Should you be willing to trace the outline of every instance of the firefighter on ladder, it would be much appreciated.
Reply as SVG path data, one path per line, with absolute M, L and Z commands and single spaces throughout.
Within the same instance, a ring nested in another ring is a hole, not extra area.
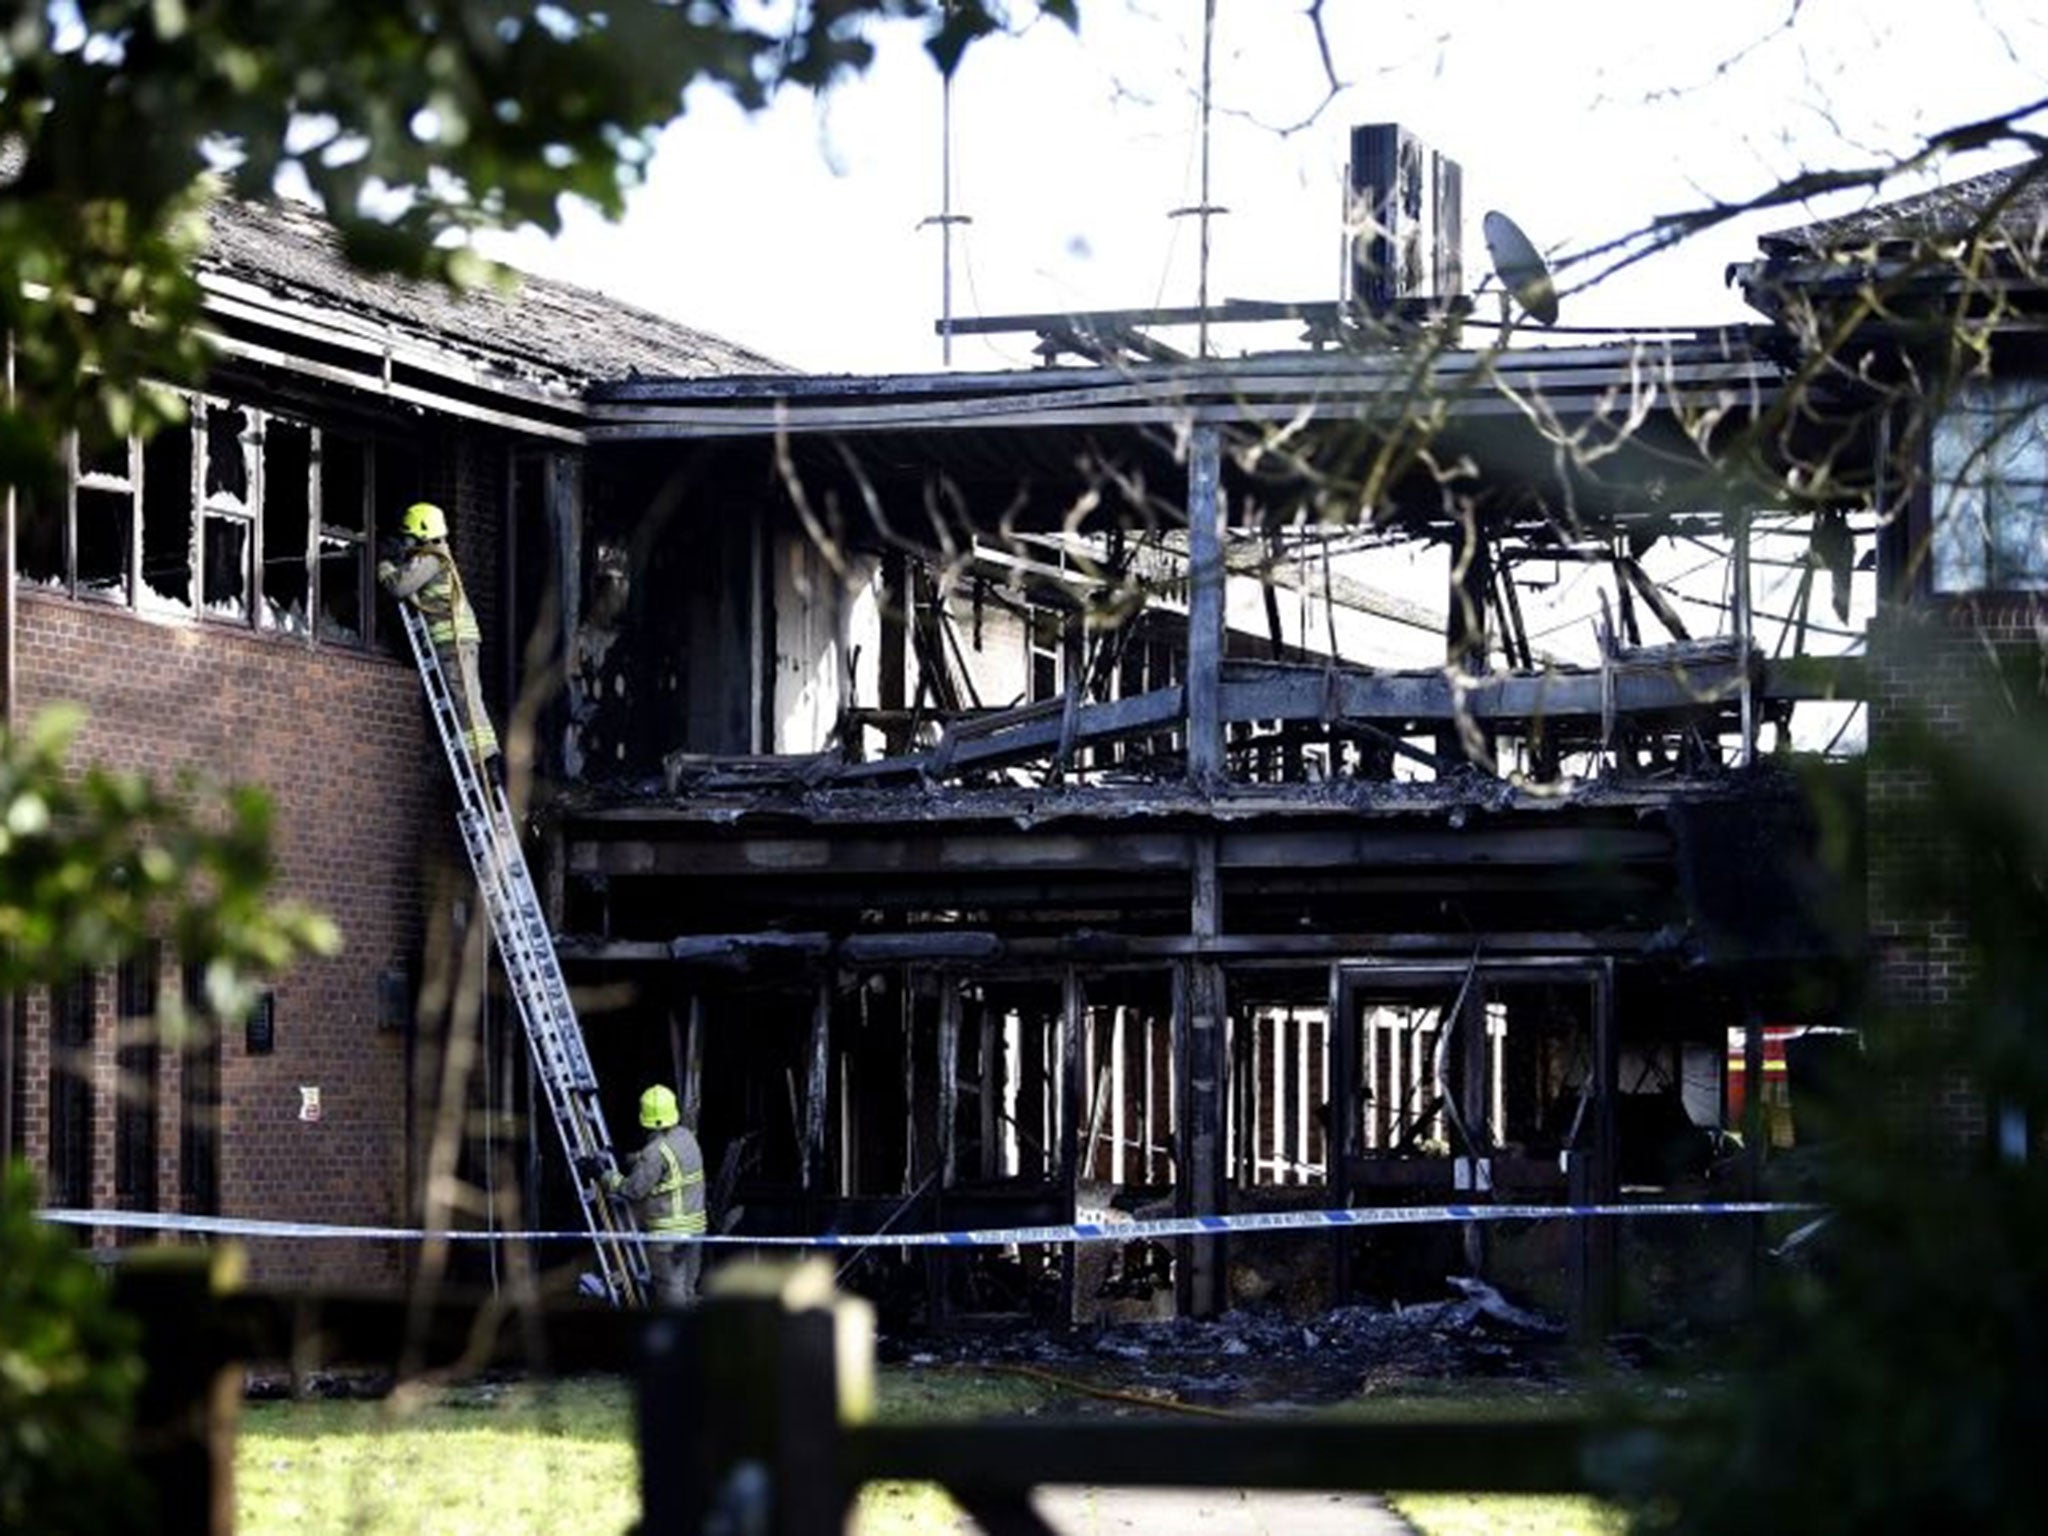
M 406 508 L 400 523 L 405 540 L 404 559 L 380 561 L 377 570 L 379 581 L 396 600 L 411 604 L 425 618 L 429 637 L 441 665 L 456 712 L 462 741 L 484 778 L 502 790 L 506 784 L 502 754 L 484 702 L 478 662 L 481 634 L 448 543 L 448 523 L 442 508 L 430 502 L 417 502 Z
M 654 1301 L 673 1307 L 693 1301 L 702 1258 L 701 1244 L 659 1240 L 666 1237 L 702 1235 L 706 1230 L 703 1163 L 696 1137 L 681 1124 L 676 1094 L 664 1084 L 647 1087 L 640 1100 L 639 1120 L 650 1136 L 623 1171 L 591 1158 L 607 1192 L 633 1205 L 642 1233 L 657 1240 L 646 1244 Z M 594 1169 L 578 1165 L 586 1177 Z

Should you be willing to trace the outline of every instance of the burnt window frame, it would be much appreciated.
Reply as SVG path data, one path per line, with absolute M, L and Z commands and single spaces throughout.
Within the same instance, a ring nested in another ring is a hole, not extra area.
M 148 445 L 130 437 L 136 448 L 138 475 L 134 520 L 136 554 L 130 608 L 143 615 L 178 620 L 197 619 L 200 606 L 197 538 L 193 510 L 200 490 L 203 462 L 196 423 L 199 409 L 199 396 L 182 395 L 187 409 L 187 420 L 163 426 Z M 186 482 L 183 493 L 186 597 L 183 603 L 158 597 L 144 578 L 144 561 L 151 543 L 146 535 L 150 499 L 149 447 L 173 431 L 185 437 Z
M 73 430 L 66 438 L 65 591 L 75 599 L 122 607 L 134 608 L 140 555 L 141 509 L 141 454 L 139 440 L 131 433 L 123 440 L 127 462 L 124 475 L 84 468 L 83 435 Z M 128 507 L 120 581 L 112 587 L 87 586 L 80 577 L 80 493 L 125 497 Z
M 157 1175 L 160 1149 L 158 1118 L 161 1102 L 161 1055 L 157 1013 L 162 946 L 154 942 L 118 963 L 115 973 L 116 1089 L 114 1164 L 115 1206 L 123 1210 L 156 1211 L 160 1204 Z
M 415 480 L 423 452 L 391 446 L 373 432 L 332 429 L 307 415 L 261 407 L 227 397 L 184 393 L 187 419 L 160 429 L 186 435 L 190 480 L 183 499 L 190 588 L 189 604 L 151 595 L 142 577 L 148 497 L 147 448 L 135 434 L 125 437 L 126 473 L 86 468 L 80 433 L 66 434 L 61 510 L 52 520 L 58 542 L 56 580 L 24 573 L 18 551 L 11 577 L 18 591 L 50 593 L 120 608 L 155 619 L 217 626 L 350 651 L 377 651 L 382 638 L 373 576 L 379 531 L 378 493 L 387 465 L 415 461 Z M 266 526 L 271 520 L 266 449 L 269 431 L 280 422 L 307 433 L 302 566 L 307 618 L 302 627 L 278 621 L 270 609 L 266 586 Z M 117 586 L 89 587 L 80 580 L 80 492 L 126 498 L 128 524 L 120 541 L 123 568 Z M 243 528 L 246 578 L 240 612 L 213 612 L 206 599 L 208 525 L 218 519 Z M 248 492 L 240 509 L 208 491 L 213 412 L 242 411 L 246 424 L 236 440 L 245 456 Z M 353 636 L 322 624 L 323 540 L 341 543 L 351 551 L 361 634 Z M 362 454 L 360 528 L 329 522 L 324 504 L 323 466 L 329 443 L 346 444 Z
M 255 631 L 261 607 L 263 470 L 260 440 L 265 412 L 234 400 L 205 397 L 193 419 L 193 442 L 198 469 L 192 515 L 195 532 L 194 603 L 196 617 L 203 623 Z M 240 612 L 215 612 L 210 596 L 209 535 L 215 522 L 240 529 L 243 533 Z M 211 486 L 215 464 L 214 421 L 217 412 L 236 412 L 242 416 L 241 430 L 233 437 L 242 461 L 243 492 L 238 506 Z
M 316 428 L 309 549 L 314 616 L 313 631 L 317 642 L 351 650 L 370 650 L 376 648 L 378 617 L 373 571 L 377 532 L 378 441 L 370 435 Z M 324 566 L 328 540 L 353 550 L 361 633 L 352 638 L 325 628 Z M 361 452 L 361 526 L 359 530 L 329 522 L 326 477 L 329 447 Z

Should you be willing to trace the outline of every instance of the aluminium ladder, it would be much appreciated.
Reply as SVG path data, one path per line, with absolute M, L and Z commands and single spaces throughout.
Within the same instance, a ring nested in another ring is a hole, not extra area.
M 604 1170 L 617 1166 L 602 1111 L 595 1074 L 503 790 L 487 782 L 462 737 L 449 679 L 428 636 L 425 617 L 409 602 L 398 605 L 456 789 L 458 823 L 529 1046 L 536 1077 L 543 1086 L 586 1224 L 594 1238 L 604 1289 L 614 1305 L 639 1303 L 650 1295 L 645 1247 L 626 1206 L 607 1200 L 597 1179 L 582 1172 L 594 1159 Z

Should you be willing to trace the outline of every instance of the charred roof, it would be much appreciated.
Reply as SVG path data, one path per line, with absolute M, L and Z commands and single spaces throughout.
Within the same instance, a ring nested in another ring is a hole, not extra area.
M 1798 258 L 1911 245 L 1954 243 L 1976 238 L 2038 254 L 2048 247 L 2048 156 L 1988 172 L 1914 196 L 1880 204 L 1837 217 L 1768 233 L 1758 242 L 1767 256 Z
M 310 207 L 284 201 L 261 203 L 221 198 L 209 210 L 210 244 L 200 263 L 203 278 L 259 290 L 276 300 L 350 312 L 471 362 L 479 373 L 515 384 L 539 384 L 578 392 L 589 384 L 652 374 L 670 378 L 789 373 L 787 366 L 726 339 L 566 283 L 523 274 L 510 292 L 486 287 L 469 291 L 356 269 L 343 255 L 337 231 Z

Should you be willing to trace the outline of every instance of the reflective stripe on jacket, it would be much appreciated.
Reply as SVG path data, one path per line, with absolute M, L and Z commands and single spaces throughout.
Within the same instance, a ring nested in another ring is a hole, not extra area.
M 705 1232 L 703 1164 L 695 1138 L 681 1125 L 652 1136 L 633 1158 L 619 1192 L 634 1203 L 642 1230 L 649 1232 L 699 1233 Z
M 480 645 L 482 635 L 473 610 L 469 604 L 452 554 L 444 541 L 433 541 L 417 545 L 413 553 L 400 565 L 385 584 L 395 598 L 411 602 L 427 620 L 429 639 L 437 646 L 456 644 Z
M 706 1229 L 701 1193 L 703 1178 L 701 1168 L 686 1172 L 668 1138 L 664 1137 L 656 1146 L 664 1167 L 663 1177 L 655 1186 L 645 1207 L 650 1212 L 645 1222 L 646 1231 L 700 1233 Z

